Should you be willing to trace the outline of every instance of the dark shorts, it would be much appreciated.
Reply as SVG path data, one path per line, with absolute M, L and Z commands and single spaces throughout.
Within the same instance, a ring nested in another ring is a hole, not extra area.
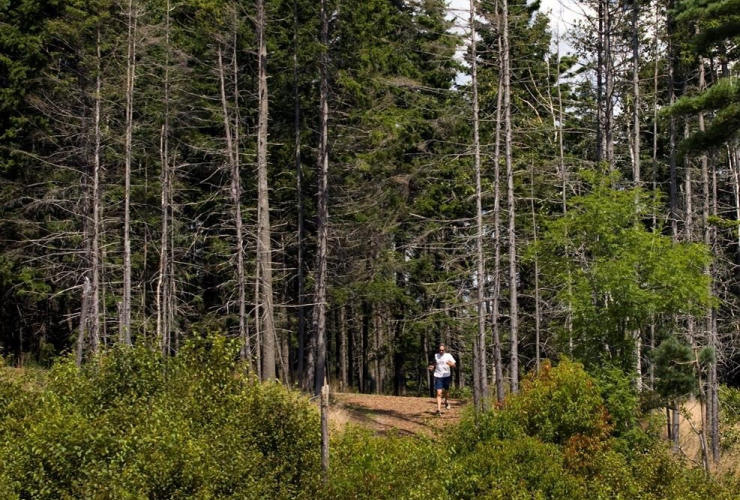
M 441 389 L 445 390 L 449 390 L 452 376 L 448 376 L 446 377 L 434 377 L 434 386 L 435 390 L 439 390 Z

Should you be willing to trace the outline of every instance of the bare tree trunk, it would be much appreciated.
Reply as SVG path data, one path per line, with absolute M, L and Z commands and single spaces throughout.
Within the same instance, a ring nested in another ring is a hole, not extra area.
M 79 328 L 76 349 L 76 364 L 79 368 L 82 364 L 88 317 L 89 300 L 91 289 L 89 278 L 85 276 L 82 289 L 81 304 Z M 22 346 L 20 351 L 22 355 Z
M 596 117 L 596 161 L 600 162 L 604 159 L 605 145 L 605 135 L 603 129 L 604 124 L 603 87 L 603 75 L 604 63 L 603 58 L 604 48 L 603 44 L 604 38 L 604 4 L 605 0 L 598 0 L 597 14 L 598 18 L 597 47 L 597 65 L 596 69 L 597 75 L 597 87 L 596 104 L 597 108 Z
M 305 347 L 305 316 L 304 295 L 305 291 L 304 258 L 304 239 L 305 235 L 304 228 L 304 211 L 302 189 L 303 180 L 301 162 L 301 139 L 300 135 L 301 105 L 298 86 L 298 41 L 297 37 L 298 31 L 298 1 L 294 0 L 293 11 L 294 16 L 293 39 L 293 77 L 294 111 L 295 158 L 298 223 L 297 231 L 298 243 L 297 270 L 298 288 L 298 362 L 297 367 L 300 387 L 303 387 Z
M 673 447 L 674 451 L 678 451 L 680 444 L 680 408 L 678 402 L 674 402 L 673 407 L 671 413 L 672 415 L 671 436 L 673 443 Z
M 615 167 L 614 146 L 613 134 L 614 108 L 613 98 L 614 90 L 614 82 L 612 54 L 612 13 L 610 9 L 610 1 L 604 0 L 604 14 L 604 85 L 605 89 L 604 104 L 604 136 L 606 151 L 605 151 L 610 173 Z
M 478 96 L 476 38 L 475 20 L 476 10 L 475 0 L 470 0 L 471 57 L 471 66 L 473 101 L 473 141 L 476 185 L 476 224 L 477 234 L 476 238 L 477 284 L 478 302 L 477 306 L 478 322 L 478 335 L 474 362 L 477 367 L 477 383 L 474 388 L 475 401 L 477 410 L 482 410 L 488 395 L 488 386 L 486 365 L 485 290 L 485 284 L 486 278 L 483 245 L 483 221 L 481 175 L 481 163 L 479 129 L 479 101 Z
M 346 391 L 348 384 L 348 351 L 347 347 L 348 341 L 347 327 L 346 308 L 345 304 L 341 304 L 338 311 L 339 317 L 339 366 L 341 385 L 342 390 Z
M 540 299 L 539 276 L 539 262 L 538 253 L 535 251 L 534 258 L 535 309 L 535 352 L 536 370 L 539 374 L 541 357 L 540 349 L 541 343 L 541 322 Z M 537 222 L 534 199 L 534 168 L 532 165 L 531 194 L 531 209 L 533 229 L 533 242 L 536 249 L 537 246 Z
M 100 29 L 98 28 L 96 34 L 97 38 L 96 45 L 96 83 L 94 121 L 95 125 L 94 140 L 92 201 L 92 246 L 90 258 L 90 273 L 92 277 L 92 295 L 90 307 L 91 313 L 90 330 L 91 346 L 94 354 L 98 354 L 100 343 L 100 308 L 101 304 L 100 295 L 101 280 L 100 259 L 100 242 L 101 236 L 100 232 L 101 222 L 100 218 L 101 206 L 101 161 L 100 157 L 101 143 L 101 88 L 102 84 L 101 65 L 101 48 Z
M 508 31 L 508 0 L 502 0 L 502 34 L 503 52 L 502 56 L 503 62 L 503 96 L 505 149 L 505 157 L 507 176 L 508 230 L 509 252 L 510 309 L 511 357 L 510 356 L 511 388 L 512 393 L 517 393 L 519 388 L 518 367 L 518 300 L 516 235 L 516 222 L 513 163 L 512 156 L 512 138 L 510 82 L 510 53 Z
M 242 352 L 247 361 L 249 366 L 252 366 L 251 359 L 251 350 L 249 344 L 249 336 L 247 331 L 246 308 L 246 288 L 244 268 L 244 249 L 243 220 L 241 210 L 241 187 L 239 157 L 238 131 L 231 132 L 231 121 L 226 93 L 225 78 L 225 69 L 221 47 L 218 48 L 218 68 L 221 100 L 224 128 L 224 136 L 226 143 L 226 155 L 228 159 L 231 182 L 230 190 L 236 236 L 235 249 L 237 265 L 237 286 L 239 314 L 239 334 L 244 343 Z M 239 90 L 235 87 L 235 94 Z M 238 129 L 238 120 L 235 127 Z M 234 99 L 239 99 L 237 94 Z M 236 51 L 233 57 L 236 58 Z M 235 73 L 234 78 L 238 78 Z
M 237 274 L 238 311 L 239 317 L 239 336 L 241 344 L 240 358 L 247 362 L 247 366 L 252 367 L 252 353 L 246 305 L 246 281 L 243 221 L 241 211 L 241 201 L 242 189 L 240 177 L 241 169 L 240 139 L 241 121 L 239 111 L 240 92 L 239 87 L 239 72 L 237 39 L 238 35 L 238 7 L 235 3 L 233 7 L 232 60 L 234 112 L 233 149 L 233 164 L 231 172 L 231 181 L 232 201 L 235 211 Z
M 559 121 L 558 126 L 558 140 L 559 160 L 561 176 L 561 198 L 562 212 L 563 216 L 567 216 L 567 192 L 569 179 L 567 166 L 564 157 L 564 112 L 561 87 L 560 82 L 561 75 L 560 70 L 561 61 L 560 44 L 560 36 L 558 31 L 557 40 L 557 72 L 555 80 L 557 87 Z M 565 324 L 568 335 L 569 355 L 573 355 L 572 307 L 571 304 L 572 288 L 570 270 L 568 273 L 568 298 L 566 306 L 566 313 Z M 566 258 L 569 252 L 566 238 Z
M 500 191 L 500 156 L 502 109 L 503 95 L 502 91 L 503 83 L 503 71 L 501 71 L 499 81 L 497 96 L 494 161 L 494 234 L 495 238 L 492 305 L 493 343 L 493 370 L 497 401 L 502 403 L 505 393 L 503 371 L 503 361 L 501 351 L 500 328 L 499 316 L 501 289 L 501 245 L 502 241 L 500 217 Z M 499 54 L 503 54 L 502 37 L 498 36 Z M 503 60 L 501 64 L 503 70 Z
M 670 201 L 670 212 L 669 216 L 671 224 L 672 241 L 678 242 L 678 227 L 677 198 L 678 194 L 677 171 L 677 150 L 676 121 L 675 117 L 671 116 L 669 127 L 669 157 Z M 671 16 L 670 10 L 674 5 L 674 1 L 669 1 L 669 11 L 667 21 L 668 53 L 668 80 L 669 104 L 672 105 L 676 99 L 675 85 L 676 55 L 675 47 L 673 38 L 675 30 L 673 26 L 674 22 Z M 673 421 L 672 436 L 674 449 L 678 450 L 679 444 L 679 425 L 680 417 L 678 403 L 674 403 L 672 411 L 673 415 Z
M 157 314 L 157 337 L 162 355 L 169 355 L 170 338 L 170 314 L 168 309 L 172 302 L 170 296 L 170 270 L 171 266 L 169 258 L 170 254 L 169 245 L 170 240 L 171 180 L 169 162 L 169 133 L 170 125 L 169 121 L 170 91 L 169 84 L 170 40 L 170 0 L 166 2 L 165 25 L 164 102 L 164 122 L 162 129 L 160 144 L 161 166 L 161 236 L 159 273 L 156 292 Z
M 313 317 L 313 328 L 316 341 L 316 360 L 314 389 L 316 394 L 320 392 L 326 368 L 326 348 L 325 344 L 326 328 L 326 287 L 329 215 L 328 210 L 328 110 L 328 11 L 327 0 L 321 0 L 321 40 L 322 48 L 320 70 L 320 111 L 319 118 L 320 140 L 318 155 L 318 185 L 316 270 Z
M 256 0 L 257 9 L 258 61 L 258 94 L 259 102 L 258 125 L 257 157 L 258 173 L 258 202 L 259 206 L 258 225 L 258 247 L 257 251 L 260 255 L 261 279 L 261 299 L 262 309 L 261 313 L 263 342 L 263 367 L 262 374 L 263 380 L 272 380 L 276 377 L 275 366 L 276 361 L 275 352 L 276 333 L 274 323 L 271 235 L 267 170 L 268 105 L 267 73 L 266 75 L 267 53 L 265 34 L 264 0 Z
M 640 69 L 639 44 L 639 33 L 638 29 L 639 15 L 639 2 L 634 0 L 632 11 L 632 38 L 633 60 L 633 95 L 634 99 L 633 108 L 633 131 L 634 135 L 633 144 L 633 180 L 636 186 L 640 186 L 641 182 L 641 165 L 640 156 L 641 152 L 640 125 L 640 81 L 639 77 Z
M 684 170 L 685 182 L 684 186 L 685 194 L 685 231 L 684 240 L 690 242 L 694 241 L 693 234 L 694 230 L 693 223 L 693 186 L 692 171 L 693 167 L 690 156 L 687 153 L 684 157 Z M 688 121 L 684 121 L 684 139 L 689 138 L 690 132 Z
M 123 288 L 121 328 L 120 335 L 120 341 L 126 345 L 131 345 L 131 252 L 130 229 L 131 175 L 132 150 L 133 112 L 133 95 L 135 83 L 136 48 L 136 25 L 137 19 L 133 10 L 133 0 L 129 0 L 128 9 L 128 46 L 127 69 L 125 125 L 125 161 L 124 224 Z
M 383 390 L 383 379 L 381 371 L 381 351 L 383 343 L 383 332 L 381 311 L 378 303 L 373 308 L 373 367 L 374 389 L 375 394 L 381 394 Z
M 658 151 L 658 100 L 659 66 L 657 61 L 654 61 L 653 88 L 653 133 L 652 156 L 652 191 L 654 201 L 658 195 L 657 183 Z M 651 355 L 647 357 L 649 361 L 649 367 L 650 389 L 655 391 L 655 367 L 652 359 L 652 355 L 655 351 L 655 316 L 651 314 L 650 333 L 650 351 Z M 653 208 L 652 215 L 652 227 L 655 231 L 657 227 L 657 211 Z M 654 41 L 654 48 L 656 54 L 658 50 L 658 36 L 656 31 Z M 659 7 L 656 2 L 656 10 L 655 15 L 656 23 L 659 18 Z
M 657 61 L 654 61 L 653 88 L 653 133 L 652 156 L 652 188 L 654 200 L 658 196 L 657 186 L 658 148 L 658 103 L 659 65 Z M 657 31 L 657 26 L 653 26 L 657 33 L 654 36 L 654 53 L 657 53 L 659 47 Z M 652 226 L 654 230 L 657 228 L 657 217 L 656 210 L 653 210 L 652 217 Z M 659 7 L 656 2 L 656 10 L 655 14 L 656 22 L 659 17 Z M 652 361 L 651 363 L 651 373 L 652 371 Z M 654 324 L 652 328 L 654 331 Z
M 678 236 L 677 195 L 676 150 L 676 118 L 671 115 L 669 129 L 669 153 L 670 201 L 670 220 L 673 240 L 677 242 Z M 669 104 L 672 105 L 676 101 L 675 90 L 675 51 L 673 39 L 673 22 L 669 15 L 667 22 L 668 40 L 668 80 Z M 669 8 L 672 8 L 674 2 L 670 2 Z
M 720 449 L 717 366 L 715 354 L 715 362 L 708 367 L 707 394 L 707 420 L 709 440 L 713 462 L 719 462 Z M 713 249 L 716 237 L 715 229 L 709 222 L 710 215 L 717 216 L 716 182 L 712 182 L 710 187 L 709 164 L 707 154 L 703 153 L 700 159 L 701 163 L 703 194 L 703 216 L 704 242 L 708 248 Z M 712 306 L 706 317 L 706 326 L 708 345 L 717 353 L 718 347 L 716 324 L 716 309 Z M 699 90 L 703 91 L 706 87 L 705 67 L 703 57 L 699 66 Z M 715 295 L 714 285 L 715 279 L 713 267 L 710 263 L 703 271 L 711 278 L 710 294 Z M 700 112 L 698 118 L 698 127 L 701 132 L 705 131 L 705 118 L 704 113 Z
M 321 459 L 323 475 L 323 480 L 327 482 L 329 470 L 329 437 L 329 386 L 324 379 L 320 392 L 320 397 L 321 433 Z

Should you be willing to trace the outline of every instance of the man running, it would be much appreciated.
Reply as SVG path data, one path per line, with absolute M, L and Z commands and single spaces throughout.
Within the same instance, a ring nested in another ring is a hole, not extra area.
M 441 415 L 442 399 L 444 395 L 445 409 L 449 409 L 448 396 L 448 392 L 450 387 L 451 377 L 451 368 L 454 368 L 456 364 L 453 356 L 445 351 L 445 346 L 440 344 L 439 350 L 434 357 L 434 362 L 428 366 L 429 371 L 434 371 L 434 387 L 436 391 L 437 409 L 437 416 Z

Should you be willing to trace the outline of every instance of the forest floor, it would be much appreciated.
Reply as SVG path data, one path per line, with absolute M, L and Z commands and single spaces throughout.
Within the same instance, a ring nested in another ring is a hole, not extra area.
M 456 423 L 460 420 L 463 409 L 468 401 L 455 399 L 449 399 L 450 409 L 446 411 L 443 407 L 442 416 L 436 416 L 436 400 L 429 397 L 403 397 L 363 394 L 341 393 L 331 393 L 330 421 L 335 429 L 341 429 L 350 423 L 370 429 L 381 435 L 396 432 L 401 435 L 424 435 L 431 436 L 441 431 L 448 425 Z

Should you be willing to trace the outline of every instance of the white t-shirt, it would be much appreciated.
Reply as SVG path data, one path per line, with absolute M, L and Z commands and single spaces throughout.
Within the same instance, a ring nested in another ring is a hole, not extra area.
M 434 377 L 442 378 L 447 377 L 451 375 L 451 367 L 446 363 L 449 361 L 455 363 L 454 357 L 450 354 L 446 352 L 443 355 L 438 352 L 435 355 L 435 364 Z

